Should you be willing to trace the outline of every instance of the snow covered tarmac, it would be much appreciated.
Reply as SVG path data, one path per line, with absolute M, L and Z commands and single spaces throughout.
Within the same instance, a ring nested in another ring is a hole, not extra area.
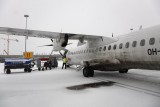
M 115 84 L 110 85 L 102 87 L 92 88 L 88 88 L 80 90 L 70 90 L 66 88 L 68 87 L 96 82 L 99 82 L 99 80 L 108 80 L 133 86 L 157 92 L 160 92 L 160 72 L 154 71 L 150 72 L 145 70 L 130 70 L 128 74 L 120 74 L 116 72 L 102 73 L 104 72 L 95 72 L 95 78 L 84 78 L 81 71 L 78 72 L 74 69 L 70 68 L 61 70 L 61 67 L 54 69 L 46 71 L 34 71 L 30 73 L 23 73 L 23 69 L 19 69 L 15 70 L 12 74 L 8 75 L 3 73 L 3 64 L 0 64 L 0 107 L 160 107 L 160 97 L 153 95 L 142 90 L 138 91 L 133 89 L 119 86 Z

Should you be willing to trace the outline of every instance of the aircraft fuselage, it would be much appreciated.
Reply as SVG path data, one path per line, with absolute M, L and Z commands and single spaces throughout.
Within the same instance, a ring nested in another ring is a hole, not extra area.
M 88 41 L 85 45 L 79 46 L 75 49 L 71 49 L 67 56 L 69 59 L 69 64 L 73 64 L 85 66 L 86 62 L 96 70 L 111 71 L 119 70 L 124 69 L 145 69 L 160 70 L 160 26 L 154 26 L 156 27 L 149 28 L 134 32 L 124 35 L 117 37 L 117 41 L 109 44 L 105 42 L 105 38 L 104 36 L 102 40 Z

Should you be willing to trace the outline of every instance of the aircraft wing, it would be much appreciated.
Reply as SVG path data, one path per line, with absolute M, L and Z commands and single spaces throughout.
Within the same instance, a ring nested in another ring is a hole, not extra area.
M 91 35 L 81 34 L 66 33 L 52 32 L 48 31 L 32 30 L 26 29 L 28 30 L 23 29 L 13 28 L 4 27 L 0 27 L 0 34 L 16 35 L 21 36 L 37 37 L 44 38 L 49 38 L 51 39 L 62 38 L 59 36 L 63 35 L 63 36 L 67 35 L 70 40 L 81 40 L 79 41 L 87 40 L 102 39 L 102 36 Z M 108 37 L 108 40 L 110 43 L 115 41 L 115 39 L 111 38 Z

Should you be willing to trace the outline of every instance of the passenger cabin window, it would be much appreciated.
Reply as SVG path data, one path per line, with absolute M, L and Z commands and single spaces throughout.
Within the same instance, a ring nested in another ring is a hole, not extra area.
M 95 52 L 98 52 L 98 48 L 96 48 Z
M 140 46 L 144 46 L 145 44 L 145 39 L 142 39 L 140 42 Z
M 137 41 L 133 41 L 132 46 L 132 47 L 136 47 L 137 43 Z
M 103 51 L 106 51 L 106 46 L 104 46 Z
M 119 46 L 119 49 L 122 49 L 123 45 L 122 42 Z
M 99 50 L 100 52 L 102 49 L 102 47 L 100 47 Z
M 114 45 L 113 48 L 115 50 L 117 45 Z
M 155 38 L 150 38 L 149 43 L 150 45 L 154 45 L 155 43 Z
M 129 42 L 127 42 L 125 46 L 127 48 L 129 48 Z
M 85 52 L 88 53 L 88 50 Z
M 108 50 L 111 50 L 111 45 L 109 45 L 108 48 Z

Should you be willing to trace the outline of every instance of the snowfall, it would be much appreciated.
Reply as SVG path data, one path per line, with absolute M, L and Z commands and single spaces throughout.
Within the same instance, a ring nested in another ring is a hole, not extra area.
M 0 107 L 160 107 L 160 71 L 142 70 L 134 70 L 136 69 L 131 70 L 126 74 L 120 74 L 117 72 L 109 72 L 95 71 L 95 76 L 92 78 L 85 78 L 82 74 L 82 70 L 77 71 L 75 67 L 64 69 L 61 68 L 61 62 L 59 62 L 59 67 L 51 70 L 38 71 L 36 67 L 34 69 L 31 73 L 25 73 L 23 69 L 18 69 L 12 70 L 11 74 L 5 74 L 3 68 L 4 70 L 4 64 L 0 62 Z M 93 87 L 95 86 L 88 87 L 84 84 L 96 83 L 102 81 L 108 81 L 112 83 L 104 86 Z M 79 86 L 84 86 L 80 88 Z M 75 87 L 73 89 L 70 87 Z

